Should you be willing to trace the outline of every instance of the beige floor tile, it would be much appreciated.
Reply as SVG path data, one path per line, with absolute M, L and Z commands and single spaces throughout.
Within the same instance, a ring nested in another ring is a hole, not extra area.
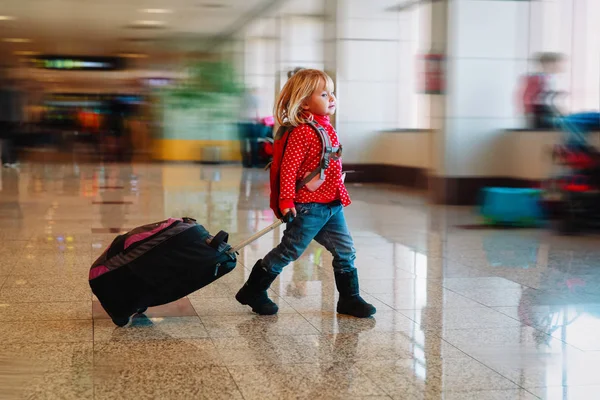
M 447 359 L 460 359 L 469 358 L 466 354 L 443 340 L 433 333 L 416 329 L 412 332 L 383 332 L 369 331 L 361 333 L 334 334 L 327 337 L 332 343 L 336 359 L 346 360 L 381 361 L 386 361 L 402 359 L 413 359 L 425 356 Z
M 4 286 L 0 291 L 0 302 L 10 302 L 14 303 L 19 302 L 25 303 L 38 302 L 68 302 L 87 301 L 91 300 L 92 291 L 87 285 L 57 285 L 51 286 L 22 287 L 12 286 Z
M 456 291 L 460 294 L 475 301 L 490 307 L 513 306 L 518 306 L 522 301 L 524 292 L 522 288 L 498 288 L 492 291 L 484 287 L 475 287 Z
M 481 308 L 425 308 L 421 310 L 399 310 L 399 312 L 407 316 L 425 329 L 439 329 L 443 331 L 447 329 L 475 329 L 501 327 L 518 327 L 522 324 L 518 321 L 490 308 L 479 307 Z
M 269 336 L 254 336 L 230 337 L 212 338 L 222 357 L 225 365 L 243 365 L 247 366 L 262 365 L 327 362 L 333 362 L 336 356 L 333 351 L 331 342 L 322 336 L 314 335 L 291 335 Z
M 252 368 L 236 367 L 228 367 L 235 381 L 239 387 L 245 399 L 285 398 L 308 399 L 344 399 L 369 398 L 366 396 L 386 396 L 382 390 L 357 369 L 350 365 L 338 364 L 291 364 L 273 366 L 263 365 Z
M 519 389 L 514 389 L 512 390 L 486 390 L 469 392 L 455 391 L 447 391 L 439 393 L 431 393 L 430 398 L 433 400 L 441 399 L 448 400 L 535 400 L 539 398 L 525 390 Z
M 165 368 L 177 368 L 181 366 L 198 366 L 221 365 L 222 361 L 218 350 L 210 339 L 173 339 L 164 340 L 124 341 L 98 342 L 94 343 L 94 364 L 97 369 L 110 369 L 122 366 L 136 366 L 140 368 L 161 366 Z
M 407 398 L 412 399 L 423 398 L 446 398 L 440 394 L 447 391 L 454 392 L 465 392 L 497 390 L 516 390 L 520 389 L 517 385 L 476 361 L 468 358 L 456 359 L 441 359 L 433 357 L 429 357 L 420 363 L 410 360 L 384 361 L 378 362 L 360 361 L 356 366 L 388 394 L 397 399 Z
M 105 319 L 99 319 L 94 321 L 94 342 L 108 342 L 113 341 L 122 342 L 154 340 L 195 339 L 208 338 L 208 333 L 198 317 L 158 318 L 147 318 L 143 316 L 135 316 L 130 324 L 122 328 L 117 327 L 111 320 Z
M 594 400 L 598 398 L 598 394 L 600 391 L 600 385 L 590 385 L 588 386 L 574 386 L 542 387 L 530 389 L 528 390 L 532 392 L 542 400 Z
M 129 367 L 123 365 L 117 368 L 99 371 L 94 381 L 94 399 L 98 400 L 127 399 L 204 399 L 208 400 L 217 399 L 243 399 L 239 391 L 229 372 L 225 367 L 211 366 L 180 365 L 175 368 L 167 368 L 163 365 L 150 365 Z
M 0 323 L 0 342 L 5 344 L 18 343 L 57 343 L 80 342 L 92 341 L 92 320 L 74 320 L 52 321 L 28 321 L 4 322 Z
M 6 386 L 2 381 L 4 379 L 0 377 L 0 398 L 11 399 L 41 399 L 90 400 L 94 399 L 93 378 L 91 371 L 87 370 L 77 370 L 75 371 L 57 371 L 39 374 L 32 371 L 28 371 L 22 380 L 14 376 Z
M 3 259 L 0 263 L 0 276 L 5 276 L 9 275 L 13 271 L 15 267 L 16 261 L 12 261 L 9 259 Z
M 408 292 L 401 292 L 374 294 L 373 297 L 384 303 L 393 309 L 398 310 L 416 310 L 426 308 L 458 308 L 462 309 L 469 308 L 482 308 L 482 304 L 451 291 L 443 288 L 434 288 L 430 291 L 424 290 L 415 290 Z
M 78 289 L 85 288 L 89 288 L 89 282 L 87 274 L 46 274 L 24 275 L 12 274 L 5 283 L 5 287 L 9 287 L 30 288 L 47 286 L 50 287 L 65 287 Z
M 465 229 L 465 225 L 480 223 L 470 208 L 427 205 L 419 195 L 386 185 L 348 185 L 354 203 L 344 211 L 355 240 L 362 296 L 379 309 L 373 318 L 359 319 L 336 314 L 337 292 L 329 254 L 314 242 L 298 261 L 287 266 L 268 292 L 281 307 L 278 316 L 260 317 L 234 299 L 255 262 L 276 246 L 284 227 L 269 234 L 242 251 L 236 270 L 185 299 L 191 317 L 172 317 L 182 309 L 150 310 L 147 317 L 136 317 L 130 326 L 118 329 L 96 306 L 95 321 L 87 277 L 91 263 L 115 239 L 116 233 L 99 233 L 98 229 L 129 228 L 170 217 L 190 214 L 212 231 L 229 230 L 233 243 L 274 221 L 264 190 L 269 185 L 266 172 L 230 166 L 135 164 L 78 164 L 79 176 L 73 174 L 73 164 L 23 164 L 19 175 L 3 173 L 2 201 L 20 202 L 24 219 L 17 221 L 0 216 L 0 398 L 79 399 L 261 398 L 451 400 L 530 400 L 534 398 L 570 400 L 596 399 L 600 305 L 597 237 L 561 237 L 539 230 Z M 131 200 L 133 205 L 92 205 L 93 200 Z M 105 185 L 124 189 L 99 188 L 96 195 L 87 198 L 81 189 Z M 11 189 L 18 178 L 21 189 L 17 196 Z M 73 238 L 67 243 L 58 243 L 59 236 Z M 135 175 L 137 195 L 130 191 Z
M 283 313 L 273 316 L 263 316 L 246 314 L 244 315 L 220 315 L 202 316 L 201 320 L 211 336 L 215 338 L 224 337 L 249 336 L 258 336 L 263 335 L 268 336 L 291 335 L 313 335 L 319 333 L 317 329 L 304 317 L 296 313 Z
M 339 296 L 337 292 L 333 292 L 325 296 L 321 295 L 300 297 L 286 296 L 283 298 L 295 311 L 302 313 L 308 313 L 323 312 L 332 313 L 337 311 L 337 301 Z M 361 295 L 364 300 L 375 306 L 378 312 L 393 311 L 391 307 L 373 296 L 363 293 Z
M 553 355 L 559 355 L 567 352 L 579 350 L 538 330 L 528 327 L 505 327 L 474 329 L 449 329 L 444 332 L 443 339 L 468 354 L 478 359 L 484 359 L 489 357 L 502 359 L 520 357 L 522 353 L 530 357 Z
M 92 317 L 92 305 L 91 301 L 80 301 L 78 302 L 54 302 L 22 303 L 0 302 L 0 321 L 41 321 L 64 320 L 90 320 Z
M 13 369 L 16 375 L 22 375 L 27 376 L 28 372 L 43 373 L 57 371 L 65 371 L 91 369 L 93 365 L 93 344 L 90 340 L 82 342 L 42 343 L 19 342 L 11 343 L 4 342 L 0 349 L 0 355 L 1 365 L 6 365 Z
M 305 312 L 301 315 L 308 320 L 311 324 L 323 334 L 338 333 L 359 333 L 367 331 L 392 332 L 411 332 L 418 328 L 415 323 L 405 316 L 395 311 L 378 311 L 372 318 L 357 318 L 332 312 Z

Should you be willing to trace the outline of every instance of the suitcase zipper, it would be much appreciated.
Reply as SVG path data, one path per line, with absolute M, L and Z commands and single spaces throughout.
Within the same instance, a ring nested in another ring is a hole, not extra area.
M 175 221 L 175 222 L 166 228 L 146 238 L 131 245 L 126 249 L 123 250 L 122 254 L 127 254 L 139 246 L 151 240 L 156 237 L 156 236 L 168 231 L 180 224 L 183 221 Z

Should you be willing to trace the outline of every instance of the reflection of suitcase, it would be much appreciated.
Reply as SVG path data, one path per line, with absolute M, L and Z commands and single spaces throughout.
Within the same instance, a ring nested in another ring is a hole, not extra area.
M 209 284 L 233 270 L 236 265 L 236 251 L 281 225 L 281 221 L 276 222 L 234 248 L 227 244 L 228 233 L 221 231 L 213 238 L 205 228 L 189 218 L 171 219 L 139 227 L 123 235 L 118 236 L 107 249 L 93 264 L 89 273 L 89 281 L 91 289 L 116 325 L 125 326 L 136 312 L 144 312 L 146 308 L 165 304 L 179 299 Z

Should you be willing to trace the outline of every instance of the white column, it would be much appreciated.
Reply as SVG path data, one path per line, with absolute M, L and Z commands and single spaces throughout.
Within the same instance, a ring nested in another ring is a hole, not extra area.
M 455 0 L 448 3 L 448 66 L 445 126 L 445 149 L 444 172 L 446 176 L 454 177 L 495 176 L 502 170 L 501 165 L 510 161 L 494 152 L 503 130 L 521 126 L 515 93 L 520 77 L 527 72 L 529 53 L 527 30 L 529 23 L 529 2 L 481 0 Z
M 326 7 L 328 13 L 327 44 L 326 48 L 327 52 L 328 65 L 335 66 L 338 100 L 339 106 L 336 118 L 337 127 L 345 147 L 344 159 L 345 163 L 377 163 L 370 155 L 379 131 L 398 128 L 398 113 L 400 101 L 399 78 L 399 46 L 401 34 L 399 14 L 385 10 L 398 2 L 390 0 L 329 0 Z
M 277 67 L 279 60 L 278 46 L 280 40 L 277 29 L 278 22 L 276 17 L 265 17 L 254 22 L 245 33 L 244 81 L 248 88 L 255 88 L 259 90 L 261 99 L 259 112 L 261 116 L 267 116 L 272 115 L 273 111 L 274 99 L 277 91 L 276 86 Z

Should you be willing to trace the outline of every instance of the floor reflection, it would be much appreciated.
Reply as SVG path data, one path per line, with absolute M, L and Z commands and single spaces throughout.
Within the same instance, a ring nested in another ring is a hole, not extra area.
M 13 398 L 116 398 L 126 391 L 134 398 L 195 398 L 200 389 L 210 398 L 387 398 L 427 400 L 442 399 L 596 399 L 599 386 L 595 367 L 600 349 L 600 254 L 596 238 L 561 238 L 542 230 L 463 229 L 478 222 L 471 209 L 428 206 L 417 193 L 407 193 L 391 186 L 349 186 L 354 203 L 346 212 L 356 243 L 362 295 L 379 309 L 374 319 L 359 320 L 336 315 L 337 294 L 329 254 L 315 243 L 273 283 L 270 296 L 281 306 L 278 317 L 257 317 L 232 297 L 246 279 L 253 264 L 279 242 L 284 228 L 276 230 L 239 252 L 239 267 L 216 283 L 193 294 L 180 303 L 152 309 L 147 319 L 137 319 L 131 328 L 117 330 L 94 301 L 87 283 L 88 266 L 120 232 L 166 217 L 192 216 L 212 231 L 227 230 L 234 243 L 275 221 L 268 207 L 268 175 L 263 171 L 227 166 L 127 164 L 23 164 L 19 170 L 5 169 L 0 172 L 0 235 L 3 240 L 0 256 L 0 360 L 30 360 L 37 368 L 19 368 L 15 380 L 0 365 L 0 387 Z M 111 370 L 118 383 L 104 379 Z

